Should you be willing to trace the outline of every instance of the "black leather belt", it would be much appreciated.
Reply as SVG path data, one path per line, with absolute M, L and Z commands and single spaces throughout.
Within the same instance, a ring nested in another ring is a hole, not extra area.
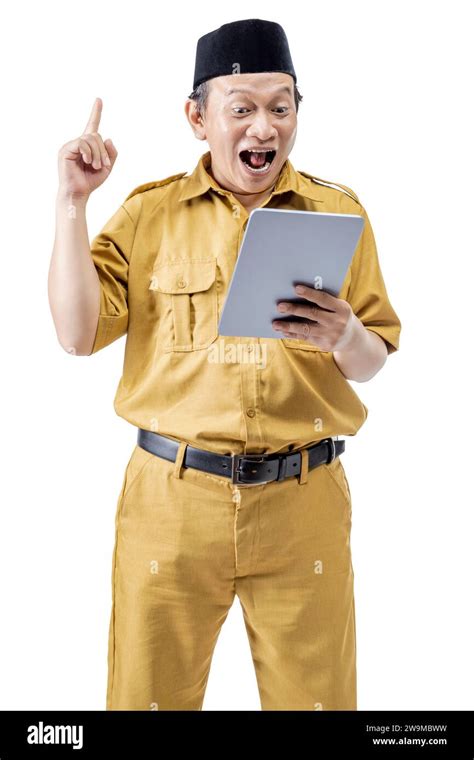
M 212 474 L 229 477 L 233 484 L 251 484 L 256 485 L 270 481 L 278 481 L 301 474 L 301 450 L 278 454 L 242 454 L 222 455 L 188 445 L 183 460 L 183 466 L 198 469 Z M 180 442 L 157 433 L 139 428 L 137 441 L 139 446 L 151 453 L 168 460 L 175 462 Z M 345 450 L 345 441 L 326 438 L 308 448 L 308 471 L 322 464 L 329 464 Z

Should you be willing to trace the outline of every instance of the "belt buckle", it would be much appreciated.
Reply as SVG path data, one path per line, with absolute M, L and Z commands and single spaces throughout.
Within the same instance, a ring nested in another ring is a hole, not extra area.
M 265 456 L 258 454 L 231 454 L 231 484 L 255 485 L 259 485 L 261 483 L 245 483 L 245 481 L 241 481 L 239 478 L 241 471 L 240 467 L 241 463 L 239 460 L 243 459 L 247 459 L 258 462 L 265 462 Z
M 328 438 L 323 440 L 323 444 L 325 441 L 328 445 L 328 446 L 330 453 L 330 457 L 326 464 L 331 464 L 334 460 L 336 457 L 336 449 L 334 439 L 331 437 Z

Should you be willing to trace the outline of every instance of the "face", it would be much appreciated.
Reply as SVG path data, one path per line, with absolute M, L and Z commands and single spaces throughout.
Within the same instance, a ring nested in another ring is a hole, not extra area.
M 284 163 L 292 150 L 296 138 L 297 118 L 294 96 L 294 81 L 290 74 L 270 72 L 263 73 L 222 76 L 209 80 L 209 94 L 204 116 L 200 118 L 196 111 L 194 102 L 188 99 L 186 103 L 186 113 L 196 137 L 207 142 L 211 152 L 212 175 L 221 186 L 237 194 L 253 194 L 263 192 L 273 186 Z

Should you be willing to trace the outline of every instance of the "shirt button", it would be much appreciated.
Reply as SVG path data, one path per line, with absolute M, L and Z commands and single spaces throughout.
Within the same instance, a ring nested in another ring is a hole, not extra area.
M 248 408 L 246 411 L 247 415 L 250 417 L 254 417 L 256 412 L 255 413 L 255 409 L 251 408 Z
M 182 288 L 186 287 L 186 283 L 187 284 L 185 280 L 182 279 L 178 281 L 178 287 Z

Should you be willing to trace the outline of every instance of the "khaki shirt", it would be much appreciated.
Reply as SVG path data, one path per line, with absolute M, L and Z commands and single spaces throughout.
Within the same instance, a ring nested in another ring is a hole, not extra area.
M 114 401 L 115 412 L 132 424 L 219 453 L 273 453 L 303 447 L 329 436 L 355 434 L 365 421 L 369 412 L 336 364 L 332 354 L 302 340 L 276 337 L 272 339 L 218 336 L 218 323 L 249 215 L 231 192 L 221 188 L 209 173 L 210 154 L 203 154 L 191 176 L 184 173 L 136 187 L 91 243 L 91 252 L 101 283 L 100 313 L 93 354 L 127 333 L 123 370 Z M 401 324 L 389 301 L 378 260 L 375 241 L 368 215 L 352 190 L 295 170 L 288 159 L 284 164 L 271 195 L 262 206 L 310 211 L 361 214 L 366 222 L 339 297 L 348 301 L 363 324 L 383 338 L 390 354 L 398 349 Z

